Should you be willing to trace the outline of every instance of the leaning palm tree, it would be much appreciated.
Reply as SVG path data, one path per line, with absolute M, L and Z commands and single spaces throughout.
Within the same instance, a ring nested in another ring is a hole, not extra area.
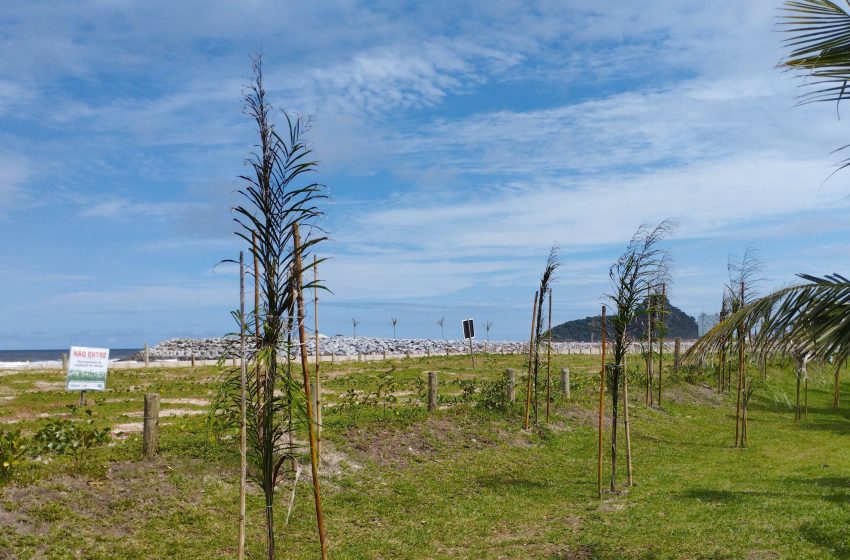
M 616 491 L 617 455 L 617 428 L 619 408 L 620 388 L 624 390 L 624 398 L 627 446 L 627 467 L 628 485 L 632 484 L 631 458 L 628 425 L 628 388 L 626 376 L 626 355 L 632 341 L 629 334 L 629 329 L 640 314 L 651 312 L 651 306 L 641 306 L 643 295 L 655 289 L 658 279 L 665 276 L 658 273 L 666 267 L 667 253 L 657 245 L 670 234 L 674 226 L 672 222 L 666 220 L 654 228 L 641 226 L 631 240 L 625 251 L 609 271 L 613 292 L 607 296 L 615 306 L 615 312 L 611 318 L 614 332 L 611 340 L 613 363 L 606 364 L 606 368 L 612 403 L 611 476 L 611 492 Z

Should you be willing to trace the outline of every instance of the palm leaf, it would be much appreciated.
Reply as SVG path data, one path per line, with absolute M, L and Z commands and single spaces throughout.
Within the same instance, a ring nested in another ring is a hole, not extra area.
M 810 354 L 813 359 L 831 359 L 840 364 L 847 360 L 850 347 L 850 280 L 836 273 L 822 277 L 799 274 L 806 282 L 781 289 L 747 304 L 719 323 L 695 343 L 684 356 L 687 361 L 719 350 L 739 328 L 751 334 L 746 341 L 751 351 L 762 354 L 777 352 L 787 353 L 794 352 Z

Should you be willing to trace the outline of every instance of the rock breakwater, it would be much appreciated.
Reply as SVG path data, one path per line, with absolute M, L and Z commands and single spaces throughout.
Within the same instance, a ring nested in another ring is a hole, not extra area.
M 325 356 L 391 355 L 393 356 L 452 355 L 469 353 L 469 344 L 467 340 L 402 339 L 338 336 L 331 337 L 320 335 L 320 355 Z M 239 341 L 235 338 L 174 338 L 160 342 L 149 349 L 149 360 L 190 360 L 193 356 L 199 360 L 214 360 L 223 357 L 232 357 L 238 353 Z M 476 353 L 485 352 L 510 354 L 528 352 L 528 343 L 515 341 L 481 341 L 477 340 L 472 343 Z M 599 352 L 599 343 L 568 342 L 553 342 L 553 352 L 558 353 L 594 354 Z M 315 342 L 311 339 L 306 352 L 312 356 L 315 352 Z M 144 357 L 140 354 L 128 358 L 132 360 L 140 360 Z M 296 344 L 292 350 L 294 355 L 299 355 L 299 349 Z M 667 351 L 672 351 L 672 343 L 665 345 Z

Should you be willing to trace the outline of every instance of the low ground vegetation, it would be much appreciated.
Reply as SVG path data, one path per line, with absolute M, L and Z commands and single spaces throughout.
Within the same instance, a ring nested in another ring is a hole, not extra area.
M 630 406 L 637 486 L 596 498 L 596 417 L 598 356 L 556 355 L 552 367 L 571 369 L 572 401 L 553 389 L 552 422 L 523 432 L 524 356 L 491 355 L 477 359 L 474 371 L 465 357 L 437 357 L 324 365 L 323 479 L 331 558 L 850 558 L 850 451 L 845 442 L 850 431 L 850 412 L 832 407 L 832 371 L 810 370 L 808 421 L 794 423 L 794 364 L 771 363 L 766 382 L 749 403 L 751 434 L 747 449 L 733 449 L 734 399 L 718 393 L 710 374 L 693 367 L 669 376 L 663 408 L 646 407 L 639 395 Z M 224 371 L 209 367 L 193 369 L 111 371 L 108 391 L 87 396 L 86 406 L 77 407 L 78 394 L 64 392 L 61 372 L 6 372 L 0 379 L 0 450 L 18 458 L 5 469 L 0 494 L 0 559 L 49 558 L 233 558 L 235 553 L 239 471 L 238 440 L 208 421 L 208 413 Z M 308 476 L 301 475 L 287 526 L 291 481 L 279 490 L 276 526 L 281 528 L 280 552 L 284 558 L 316 558 L 318 548 Z M 141 460 L 142 395 L 148 391 L 161 394 L 160 456 L 151 462 Z M 36 451 L 43 433 L 58 429 L 94 434 L 81 454 Z M 248 554 L 256 558 L 264 553 L 263 495 L 253 488 L 248 495 Z M 437 411 L 426 412 L 426 371 L 438 371 L 440 399 Z M 502 398 L 504 369 L 517 369 L 516 404 Z M 629 368 L 630 383 L 641 384 L 642 371 Z

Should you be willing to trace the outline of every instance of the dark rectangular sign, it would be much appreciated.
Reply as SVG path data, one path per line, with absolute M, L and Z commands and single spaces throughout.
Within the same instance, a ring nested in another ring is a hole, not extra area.
M 473 319 L 469 319 L 462 322 L 463 326 L 464 336 L 465 339 L 469 339 L 474 338 L 474 324 Z

